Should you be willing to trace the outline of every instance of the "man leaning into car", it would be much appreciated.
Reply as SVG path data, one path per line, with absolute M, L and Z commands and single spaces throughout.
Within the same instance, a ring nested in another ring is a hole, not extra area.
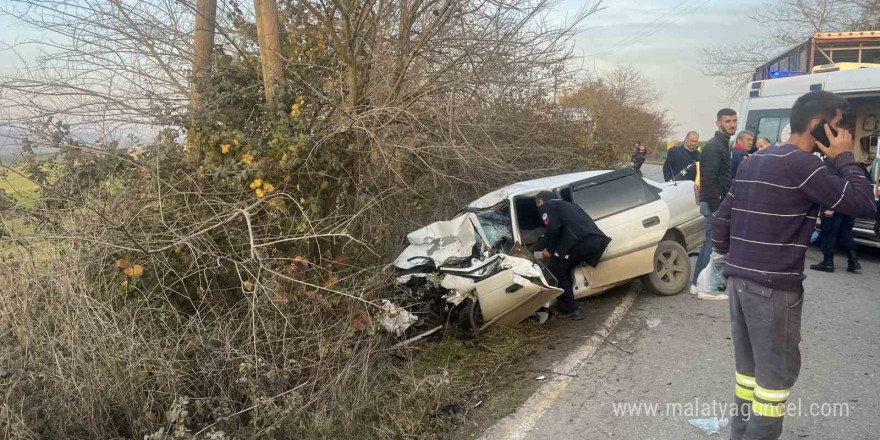
M 596 267 L 611 240 L 597 226 L 593 219 L 577 204 L 555 199 L 553 192 L 543 191 L 536 196 L 536 202 L 546 230 L 546 244 L 543 254 L 544 259 L 548 260 L 547 269 L 556 277 L 559 287 L 563 289 L 563 294 L 557 299 L 560 319 L 582 320 L 577 302 L 574 297 L 572 271 L 583 263 Z

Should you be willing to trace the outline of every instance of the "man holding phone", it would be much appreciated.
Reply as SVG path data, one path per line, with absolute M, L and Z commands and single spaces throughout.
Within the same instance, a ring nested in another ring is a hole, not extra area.
M 727 276 L 736 372 L 735 395 L 738 411 L 732 422 L 731 440 L 775 440 L 781 435 L 786 402 L 799 373 L 801 362 L 799 348 L 802 310 L 805 255 L 821 206 L 859 218 L 872 217 L 875 213 L 872 187 L 853 156 L 853 134 L 840 128 L 840 122 L 850 105 L 844 98 L 830 92 L 818 91 L 808 93 L 797 100 L 791 114 L 792 135 L 786 144 L 764 148 L 743 163 L 729 193 L 715 213 L 712 224 L 712 243 L 716 252 L 728 255 Z M 835 162 L 836 175 L 813 154 L 817 149 Z

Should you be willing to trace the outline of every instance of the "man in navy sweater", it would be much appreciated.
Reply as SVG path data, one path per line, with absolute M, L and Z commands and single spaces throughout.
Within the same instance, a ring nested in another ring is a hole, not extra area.
M 830 92 L 819 91 L 808 93 L 797 100 L 791 112 L 792 136 L 786 144 L 765 148 L 743 162 L 729 193 L 713 216 L 712 243 L 717 253 L 726 254 L 730 312 L 735 358 L 737 415 L 732 422 L 731 440 L 775 440 L 781 435 L 786 402 L 799 373 L 801 362 L 799 348 L 802 310 L 805 255 L 821 206 L 859 218 L 871 218 L 875 213 L 872 187 L 853 155 L 853 138 L 850 132 L 840 128 L 840 121 L 850 105 L 844 98 Z M 824 127 L 830 145 L 819 144 L 811 133 L 816 126 Z M 836 175 L 812 153 L 818 149 L 835 162 Z M 835 136 L 830 127 L 838 128 Z

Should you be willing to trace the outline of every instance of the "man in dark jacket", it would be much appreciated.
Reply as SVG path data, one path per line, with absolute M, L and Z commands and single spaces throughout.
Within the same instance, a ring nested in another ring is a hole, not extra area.
M 698 259 L 693 275 L 693 283 L 696 284 L 699 274 L 708 264 L 712 252 L 711 235 L 711 223 L 712 215 L 718 208 L 731 187 L 729 142 L 732 135 L 736 133 L 738 120 L 736 111 L 726 108 L 717 113 L 716 125 L 718 129 L 713 138 L 704 145 L 701 155 L 700 176 L 701 181 L 700 196 L 700 213 L 705 217 L 706 225 L 706 238 Z M 691 290 L 692 295 L 697 293 L 694 285 Z
M 640 141 L 637 141 L 635 145 L 634 151 L 631 158 L 634 164 L 634 170 L 639 173 L 641 173 L 640 170 L 646 159 L 647 153 L 647 149 L 642 145 Z
M 573 291 L 572 271 L 583 263 L 596 267 L 611 240 L 597 226 L 590 216 L 576 204 L 556 199 L 552 192 L 542 191 L 535 197 L 546 231 L 546 245 L 542 256 L 549 261 L 547 268 L 557 278 L 558 286 L 565 291 L 557 300 L 561 318 L 578 320 L 582 319 Z
M 860 274 L 861 270 L 853 234 L 855 218 L 825 207 L 821 207 L 820 212 L 822 219 L 820 234 L 818 239 L 823 255 L 823 262 L 809 266 L 812 270 L 835 273 L 834 258 L 838 243 L 845 250 L 848 259 L 847 272 Z M 825 164 L 833 175 L 839 175 L 836 163 L 832 158 L 825 158 Z M 870 173 L 860 164 L 868 182 L 872 181 Z M 854 127 L 849 129 L 854 131 Z
M 734 148 L 731 152 L 731 158 L 730 165 L 731 171 L 730 175 L 732 179 L 735 179 L 739 166 L 751 152 L 754 140 L 754 134 L 748 131 L 742 131 L 737 136 Z
M 696 164 L 700 159 L 700 153 L 697 149 L 699 141 L 699 136 L 697 132 L 691 131 L 687 135 L 683 144 L 668 150 L 666 160 L 663 166 L 664 179 L 666 182 L 673 181 L 689 180 L 692 181 L 696 180 Z

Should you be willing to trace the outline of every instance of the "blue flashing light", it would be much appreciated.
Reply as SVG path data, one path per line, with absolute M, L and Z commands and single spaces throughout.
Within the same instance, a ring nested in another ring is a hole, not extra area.
M 769 76 L 773 78 L 778 78 L 796 76 L 802 75 L 806 74 L 806 72 L 802 72 L 780 71 L 771 71 L 773 72 L 769 72 Z

